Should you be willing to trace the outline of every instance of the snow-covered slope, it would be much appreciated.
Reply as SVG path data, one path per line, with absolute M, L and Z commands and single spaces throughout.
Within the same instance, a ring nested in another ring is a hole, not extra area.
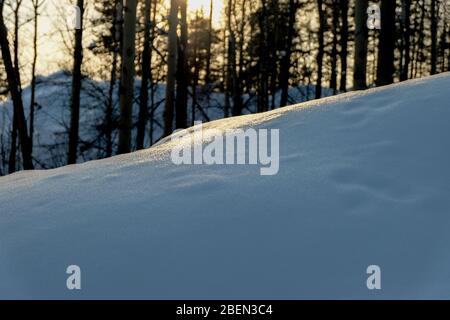
M 177 166 L 170 161 L 170 142 L 164 142 L 148 150 L 118 157 L 47 171 L 23 172 L 0 178 L 0 298 L 91 298 L 208 299 L 387 298 L 450 298 L 450 93 L 450 74 L 435 77 L 298 105 L 267 113 L 217 121 L 207 124 L 207 128 L 259 128 L 280 129 L 280 169 L 276 176 L 260 176 L 256 166 L 213 165 Z M 82 291 L 69 291 L 66 287 L 66 267 L 77 264 L 82 269 Z M 370 265 L 380 265 L 382 289 L 371 291 L 366 288 L 366 268 Z
M 63 166 L 67 163 L 68 137 L 68 130 L 70 122 L 70 99 L 72 78 L 69 73 L 61 71 L 47 76 L 39 76 L 37 80 L 36 95 L 36 101 L 33 142 L 33 157 L 35 161 L 35 167 L 39 169 L 45 169 Z M 80 112 L 80 140 L 78 154 L 78 162 L 82 162 L 105 157 L 106 138 L 104 134 L 105 113 L 109 95 L 110 86 L 109 82 L 97 81 L 84 77 L 82 86 Z M 12 100 L 0 102 L 0 144 L 3 148 L 5 155 L 9 155 L 11 123 L 12 115 Z M 23 90 L 24 111 L 28 122 L 31 97 L 31 87 L 27 86 Z M 115 86 L 113 97 L 113 119 L 117 118 L 119 111 L 117 100 L 117 86 Z M 159 102 L 163 98 L 164 90 L 161 84 L 155 91 L 155 101 Z M 1 159 L 0 153 L 0 175 L 8 172 L 6 164 L 9 159 Z M 161 135 L 160 128 L 155 128 L 154 139 L 158 139 Z M 113 144 L 115 150 L 117 131 L 113 129 Z M 135 104 L 134 111 L 135 120 L 137 120 L 139 107 Z M 135 92 L 139 93 L 140 81 L 136 81 Z M 156 118 L 161 119 L 160 110 L 156 110 Z
M 33 141 L 34 146 L 33 155 L 36 169 L 46 169 L 59 167 L 66 164 L 68 145 L 68 129 L 70 121 L 70 98 L 72 77 L 68 72 L 60 71 L 47 76 L 39 76 L 37 80 L 36 95 L 36 104 Z M 106 139 L 104 129 L 106 106 L 108 101 L 110 86 L 109 82 L 99 81 L 87 78 L 83 80 L 83 89 L 81 93 L 80 118 L 80 140 L 78 154 L 78 163 L 96 159 L 106 158 Z M 8 100 L 0 103 L 0 176 L 8 172 L 8 157 L 9 153 L 12 112 L 12 101 Z M 224 94 L 219 92 L 212 92 L 207 100 L 206 93 L 199 88 L 197 95 L 197 102 L 210 120 L 223 118 Z M 290 100 L 297 103 L 312 99 L 315 95 L 315 88 L 311 85 L 306 86 L 291 87 L 289 92 Z M 162 102 L 165 98 L 165 84 L 158 84 L 155 88 L 154 102 L 156 107 L 155 114 L 156 123 L 163 123 L 163 111 Z M 28 119 L 31 97 L 31 86 L 23 88 L 23 98 L 25 115 Z M 138 122 L 140 81 L 136 78 L 135 85 L 136 102 L 134 106 L 134 124 Z M 117 119 L 119 115 L 119 108 L 117 98 L 118 87 L 116 84 L 113 95 L 113 119 Z M 244 95 L 247 107 L 243 112 L 250 113 L 256 110 L 256 100 L 253 96 L 248 103 L 249 96 Z M 153 132 L 153 141 L 158 140 L 162 134 L 162 128 L 155 124 Z M 116 145 L 118 133 L 115 127 L 112 134 L 113 150 L 117 149 Z M 150 145 L 150 124 L 148 124 L 145 145 Z M 328 88 L 323 88 L 323 96 L 329 96 L 333 94 L 332 90 Z M 197 120 L 204 119 L 202 114 L 198 109 L 196 115 Z M 279 102 L 281 93 L 277 92 L 275 101 Z M 132 133 L 135 138 L 138 130 L 134 127 Z M 150 88 L 148 96 L 152 96 Z

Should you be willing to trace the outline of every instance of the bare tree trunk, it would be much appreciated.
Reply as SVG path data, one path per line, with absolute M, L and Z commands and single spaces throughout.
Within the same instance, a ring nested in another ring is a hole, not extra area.
M 287 105 L 289 96 L 289 83 L 291 60 L 293 40 L 295 31 L 296 16 L 298 8 L 298 4 L 296 0 L 289 0 L 289 6 L 288 8 L 289 12 L 288 33 L 286 41 L 285 50 L 284 56 L 283 56 L 281 61 L 280 80 L 281 94 L 280 103 L 280 107 L 283 107 Z
M 211 60 L 212 40 L 212 32 L 213 8 L 214 10 L 213 4 L 213 0 L 210 0 L 210 8 L 208 31 L 207 47 L 206 62 L 205 83 L 207 85 L 209 85 L 211 80 Z
M 225 93 L 224 94 L 224 118 L 228 118 L 230 113 L 230 99 L 231 81 L 231 77 L 229 65 L 229 57 L 228 53 L 229 49 L 228 50 L 229 42 L 228 43 L 227 38 L 226 34 L 227 28 L 224 28 L 223 31 L 223 56 L 226 57 L 226 63 L 224 63 L 223 73 L 224 77 L 224 84 L 225 82 L 224 89 Z
M 396 2 L 392 0 L 381 0 L 381 26 L 379 43 L 378 58 L 377 79 L 376 84 L 379 86 L 387 85 L 393 83 L 394 65 L 395 34 L 395 28 Z
M 437 31 L 437 25 L 438 21 L 437 10 L 438 1 L 436 0 L 431 0 L 431 18 L 430 16 L 431 22 L 431 73 L 432 75 L 436 74 L 437 70 L 437 36 L 438 38 Z
M 354 90 L 363 90 L 367 88 L 366 71 L 367 73 L 367 53 L 368 39 L 367 18 L 368 0 L 356 0 L 355 15 L 355 42 L 354 65 L 354 72 L 353 79 L 354 85 Z
M 14 68 L 19 86 L 18 88 L 20 93 L 22 92 L 21 83 L 20 71 L 19 56 L 18 54 L 19 50 L 19 12 L 22 4 L 22 0 L 18 0 L 13 10 L 14 22 L 14 38 L 13 42 L 14 58 Z M 13 122 L 11 136 L 11 142 L 9 160 L 9 173 L 12 173 L 16 171 L 17 145 L 17 116 L 13 110 Z
M 16 171 L 16 167 L 17 147 L 17 117 L 15 112 L 13 110 L 13 121 L 11 135 L 11 140 L 9 157 L 8 168 L 8 173 L 10 174 L 15 172 Z
M 409 74 L 409 78 L 415 78 L 417 71 L 417 69 L 419 54 L 418 55 L 420 43 L 419 45 L 420 40 L 421 42 L 420 35 L 420 31 L 421 27 L 420 26 L 422 25 L 421 18 L 419 15 L 419 8 L 421 7 L 419 2 L 414 2 L 414 18 L 412 32 L 411 31 L 414 41 L 414 42 L 412 46 L 412 51 L 411 55 L 412 57 L 411 62 L 411 66 Z
M 270 20 L 273 19 L 277 20 L 284 18 L 280 16 L 279 0 L 271 0 L 270 7 L 270 12 L 268 12 L 268 24 L 273 24 L 269 27 L 270 33 L 273 35 L 267 37 L 268 53 L 269 51 L 268 64 L 270 66 L 274 66 L 268 71 L 268 76 L 269 90 L 271 97 L 270 106 L 270 110 L 275 109 L 276 105 L 276 92 L 279 84 L 277 82 L 279 77 L 277 77 L 277 73 L 279 69 L 279 52 L 277 48 L 279 41 L 279 23 L 271 23 Z
M 32 153 L 33 147 L 34 125 L 35 104 L 36 78 L 36 69 L 38 53 L 37 43 L 38 39 L 38 27 L 39 9 L 45 1 L 33 0 L 34 23 L 33 25 L 34 29 L 33 46 L 33 56 L 31 78 L 31 96 L 30 100 L 29 121 L 29 125 L 30 147 Z
M 447 40 L 447 36 L 446 39 L 446 47 L 448 47 L 449 48 L 447 56 L 447 70 L 445 71 L 450 71 L 450 41 Z M 450 34 L 450 26 L 448 26 L 447 29 L 447 34 Z M 445 60 L 445 57 L 444 58 Z
M 332 28 L 333 38 L 332 42 L 331 61 L 331 72 L 330 87 L 333 91 L 334 96 L 337 92 L 337 65 L 338 53 L 337 49 L 338 43 L 338 39 L 339 17 L 339 9 L 338 0 L 333 0 L 332 5 Z
M 144 41 L 144 47 L 142 57 L 142 73 L 140 93 L 140 103 L 138 123 L 137 132 L 136 145 L 136 149 L 140 150 L 144 148 L 144 144 L 145 132 L 148 115 L 148 84 L 150 77 L 151 70 L 150 61 L 151 52 L 150 41 L 150 26 L 151 4 L 151 0 L 145 0 Z
M 319 46 L 317 56 L 316 58 L 318 71 L 317 72 L 317 80 L 315 96 L 316 99 L 321 98 L 322 94 L 322 76 L 323 72 L 322 69 L 323 65 L 324 47 L 324 35 L 326 24 L 325 13 L 323 9 L 323 0 L 317 0 L 317 4 L 319 13 L 319 31 L 318 38 Z
M 241 108 L 242 104 L 240 98 L 238 87 L 238 80 L 236 58 L 236 38 L 235 33 L 232 26 L 233 7 L 235 6 L 235 2 L 228 0 L 226 27 L 228 31 L 228 58 L 227 65 L 228 69 L 227 74 L 228 79 L 227 90 L 231 95 L 233 103 L 232 110 L 232 115 L 237 116 L 241 114 Z
M 340 57 L 341 61 L 340 91 L 345 92 L 347 89 L 347 63 L 348 47 L 347 49 L 348 43 L 348 15 L 349 7 L 348 0 L 340 0 L 340 10 L 342 22 L 341 31 L 340 33 L 341 37 L 340 41 L 341 47 Z
M 259 19 L 260 39 L 259 40 L 259 73 L 258 104 L 258 112 L 264 112 L 268 110 L 268 103 L 269 105 L 268 96 L 269 85 L 268 68 L 268 63 L 269 57 L 268 52 L 269 48 L 268 43 L 268 10 L 268 0 L 261 0 L 261 16 Z
M 449 51 L 447 57 L 447 71 L 450 71 L 450 49 Z M 447 46 L 450 48 L 450 40 L 448 43 L 447 41 Z M 447 32 L 450 33 L 450 26 Z
M 7 76 L 9 91 L 13 100 L 14 112 L 16 115 L 17 126 L 23 159 L 23 166 L 25 170 L 33 169 L 32 157 L 31 152 L 30 144 L 24 112 L 22 99 L 19 87 L 20 86 L 16 71 L 12 63 L 7 34 L 7 30 L 3 18 L 3 10 L 4 0 L 0 0 L 0 46 Z
M 113 127 L 112 129 L 113 123 L 113 107 L 114 101 L 113 97 L 114 93 L 114 89 L 116 84 L 116 76 L 118 60 L 118 56 L 117 47 L 115 47 L 114 50 L 112 63 L 110 75 L 110 82 L 109 87 L 108 98 L 105 115 L 105 125 L 106 147 L 106 157 L 112 157 L 113 147 L 112 135 Z
M 177 67 L 177 83 L 176 108 L 176 129 L 187 128 L 187 110 L 188 96 L 189 74 L 187 59 L 188 39 L 187 12 L 187 0 L 179 0 L 181 20 L 180 22 L 181 32 L 178 48 Z
M 14 41 L 13 45 L 14 51 L 14 66 L 16 71 L 19 87 L 19 91 L 22 92 L 21 81 L 20 71 L 19 54 L 19 27 L 20 29 L 19 22 L 19 13 L 23 0 L 16 0 L 16 6 L 14 9 Z
M 238 53 L 239 53 L 238 64 L 239 73 L 241 74 L 244 70 L 245 54 L 244 45 L 245 47 L 246 35 L 245 28 L 247 23 L 246 18 L 248 13 L 247 8 L 248 4 L 247 0 L 241 0 L 241 8 L 240 12 L 241 16 L 239 28 L 239 41 L 238 48 L 239 46 Z
M 440 38 L 439 53 L 441 58 L 440 67 L 440 72 L 445 72 L 446 68 L 445 69 L 446 63 L 446 59 L 445 54 L 446 56 L 447 38 L 448 33 L 447 28 L 447 23 L 445 15 L 443 19 L 444 21 Z M 444 8 L 444 13 L 446 12 Z
M 230 37 L 230 41 L 232 41 L 230 48 L 232 48 L 232 66 L 232 82 L 233 104 L 233 111 L 232 109 L 233 116 L 237 116 L 242 114 L 243 103 L 242 100 L 241 74 L 240 71 L 238 72 L 238 59 L 237 55 L 238 45 L 235 31 L 232 28 L 231 24 L 229 24 L 229 28 L 232 33 L 232 37 Z M 246 0 L 242 0 L 241 6 L 242 14 L 244 14 L 245 10 Z M 237 0 L 233 4 L 233 12 L 236 17 L 236 8 Z M 242 48 L 240 47 L 241 43 L 239 46 L 240 54 L 239 59 L 243 58 Z M 239 31 L 243 31 L 241 28 L 244 28 L 243 21 Z M 243 34 L 241 34 L 241 41 L 243 41 Z M 244 63 L 240 59 L 239 63 Z
M 157 83 L 154 82 L 153 78 L 153 74 L 150 70 L 150 75 L 151 91 L 151 102 L 150 119 L 149 138 L 150 142 L 150 146 L 152 146 L 154 141 L 153 135 L 154 133 L 154 126 L 155 96 L 155 92 L 157 88 Z M 158 4 L 158 0 L 153 0 L 152 18 L 151 37 L 150 36 L 151 41 L 150 48 L 152 49 L 155 37 L 156 31 L 156 19 Z M 152 68 L 152 62 L 153 54 L 151 49 L 150 60 L 150 69 Z
M 197 38 L 198 31 L 198 27 L 195 31 L 193 38 L 192 57 L 192 61 L 194 61 L 192 83 L 192 93 L 191 114 L 191 126 L 194 126 L 195 122 L 196 113 L 197 95 L 197 88 L 199 80 L 199 65 L 197 61 L 198 43 L 198 36 Z
M 418 30 L 418 44 L 417 49 L 416 64 L 414 72 L 414 77 L 421 76 L 422 76 L 423 72 L 422 66 L 424 61 L 426 61 L 424 52 L 425 50 L 425 37 L 426 39 L 425 30 L 425 23 L 427 10 L 426 9 L 426 1 L 422 1 L 420 6 L 421 8 L 420 21 Z
M 110 74 L 110 82 L 109 86 L 108 99 L 106 107 L 105 118 L 105 125 L 106 147 L 106 157 L 111 157 L 113 153 L 113 116 L 114 94 L 114 90 L 116 86 L 117 76 L 117 69 L 121 45 L 123 16 L 123 5 L 121 0 L 115 0 L 115 7 L 113 20 L 114 22 L 113 53 L 113 57 Z
M 164 136 L 170 135 L 173 131 L 174 104 L 175 98 L 175 84 L 177 64 L 177 36 L 178 14 L 178 0 L 171 0 L 171 3 L 169 19 L 168 50 L 167 65 L 166 96 L 165 102 L 164 121 Z
M 403 8 L 402 13 L 403 11 L 404 29 L 403 33 L 404 39 L 404 50 L 403 54 L 404 56 L 404 60 L 400 76 L 400 81 L 404 81 L 408 79 L 408 74 L 410 62 L 411 56 L 410 58 L 411 35 L 410 24 L 411 0 L 403 0 L 402 3 Z
M 130 153 L 131 149 L 132 114 L 133 110 L 134 86 L 134 78 L 135 70 L 134 66 L 135 52 L 136 17 L 137 0 L 126 0 L 124 10 L 124 22 L 123 45 L 121 77 L 120 90 L 120 103 L 121 115 L 119 123 L 119 137 L 118 154 Z
M 81 83 L 82 79 L 81 68 L 83 57 L 83 47 L 82 45 L 83 29 L 84 1 L 85 0 L 77 0 L 77 6 L 79 7 L 81 15 L 81 21 L 80 28 L 75 31 L 75 44 L 73 66 L 71 104 L 71 116 L 69 136 L 68 164 L 74 164 L 77 160 L 77 154 L 79 134 L 79 125 L 80 103 Z

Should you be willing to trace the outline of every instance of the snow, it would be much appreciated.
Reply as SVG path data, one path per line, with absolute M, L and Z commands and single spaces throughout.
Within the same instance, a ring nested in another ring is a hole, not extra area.
M 70 99 L 72 78 L 69 72 L 60 71 L 47 76 L 39 76 L 37 80 L 36 95 L 36 102 L 38 106 L 35 112 L 35 121 L 33 158 L 37 169 L 49 169 L 66 165 L 68 145 L 68 130 L 70 122 Z M 101 129 L 105 119 L 105 110 L 109 95 L 110 84 L 108 82 L 84 78 L 81 95 L 80 118 L 80 144 L 78 154 L 78 163 L 105 157 L 106 139 Z M 12 113 L 12 101 L 0 102 L 0 144 L 5 155 L 4 160 L 0 151 L 0 175 L 6 174 L 10 142 L 10 137 Z M 208 100 L 205 93 L 199 88 L 197 95 L 198 102 L 210 120 L 223 118 L 224 93 L 212 92 Z M 162 136 L 162 128 L 158 125 L 163 123 L 163 101 L 165 97 L 165 84 L 158 84 L 155 88 L 154 102 L 157 107 L 155 114 L 155 122 L 153 138 L 156 142 Z M 314 86 L 310 85 L 289 88 L 290 101 L 298 102 L 313 99 L 315 94 Z M 138 122 L 140 82 L 137 78 L 135 85 L 134 125 Z M 25 114 L 28 119 L 31 96 L 31 88 L 28 86 L 23 89 L 23 98 Z M 115 85 L 113 97 L 113 118 L 117 119 L 119 115 L 119 108 L 117 98 L 118 85 Z M 243 101 L 249 100 L 248 109 L 244 109 L 242 113 L 250 113 L 256 111 L 256 99 L 245 95 Z M 113 129 L 113 143 L 115 151 L 118 134 L 116 129 Z M 145 144 L 150 145 L 149 136 L 150 124 L 148 124 Z M 328 96 L 332 94 L 332 89 L 323 88 L 323 95 Z M 202 120 L 203 116 L 198 109 L 196 113 L 197 120 Z M 137 135 L 136 125 L 133 129 L 133 137 Z M 276 102 L 280 100 L 280 91 L 275 98 Z M 151 98 L 151 92 L 149 88 L 149 95 Z M 191 106 L 191 101 L 187 104 Z
M 208 122 L 204 127 L 222 130 L 233 128 L 280 129 L 280 167 L 277 176 L 261 176 L 255 166 L 221 165 L 173 165 L 170 159 L 171 142 L 167 139 L 149 149 L 123 156 L 45 171 L 21 172 L 0 178 L 0 298 L 49 299 L 101 298 L 150 299 L 332 299 L 450 298 L 450 173 L 449 124 L 450 78 L 447 74 L 305 103 L 261 114 Z M 66 268 L 70 265 L 79 265 L 82 273 L 82 290 L 69 291 L 66 287 Z M 368 290 L 366 285 L 368 265 L 380 265 L 382 290 Z

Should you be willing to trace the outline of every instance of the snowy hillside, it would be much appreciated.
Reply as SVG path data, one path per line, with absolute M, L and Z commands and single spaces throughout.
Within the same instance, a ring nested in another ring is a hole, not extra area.
M 68 138 L 68 131 L 70 120 L 70 100 L 72 76 L 68 73 L 61 71 L 48 76 L 38 78 L 36 92 L 36 102 L 37 106 L 35 115 L 34 148 L 33 152 L 36 168 L 42 169 L 53 168 L 65 165 L 67 160 Z M 102 131 L 105 121 L 105 111 L 109 96 L 109 83 L 85 78 L 83 82 L 83 89 L 81 94 L 80 129 L 80 141 L 78 162 L 82 162 L 105 157 L 105 137 Z M 9 154 L 12 111 L 12 101 L 9 100 L 0 104 L 0 142 L 6 149 L 5 155 Z M 28 85 L 23 91 L 25 113 L 28 119 L 31 96 L 31 89 Z M 113 97 L 113 119 L 118 118 L 117 87 L 116 85 Z M 155 102 L 160 101 L 163 97 L 164 91 L 160 89 L 155 93 Z M 161 130 L 158 126 L 155 130 L 155 139 L 159 138 Z M 160 119 L 160 110 L 156 110 L 156 117 Z M 135 92 L 139 93 L 139 81 L 137 83 Z M 139 106 L 134 107 L 136 119 Z M 113 133 L 114 140 L 116 140 L 116 129 Z M 5 167 L 2 172 L 7 172 Z
M 273 176 L 261 176 L 257 166 L 215 165 L 174 165 L 170 158 L 171 142 L 167 141 L 145 151 L 48 171 L 22 172 L 0 178 L 0 298 L 63 298 L 213 299 L 386 298 L 450 298 L 450 80 L 448 74 L 357 93 L 351 93 L 260 114 L 216 121 L 206 124 L 205 128 L 264 128 L 280 130 L 280 172 Z M 69 291 L 66 287 L 68 265 L 79 265 L 82 273 L 82 291 Z M 368 265 L 380 265 L 382 289 L 370 291 L 366 286 Z
M 46 169 L 59 167 L 67 164 L 68 136 L 68 129 L 70 121 L 70 100 L 72 76 L 68 73 L 61 71 L 45 77 L 38 77 L 36 92 L 36 102 L 33 158 L 37 169 Z M 78 163 L 105 157 L 106 139 L 104 131 L 106 105 L 109 100 L 109 82 L 97 81 L 85 78 L 81 95 L 80 128 L 80 141 Z M 5 175 L 8 171 L 7 165 L 9 153 L 12 112 L 12 101 L 9 100 L 0 104 L 0 164 L 0 175 Z M 204 92 L 200 90 L 197 94 L 198 104 L 202 106 L 203 111 L 210 120 L 223 118 L 224 94 L 217 92 L 212 92 L 208 101 Z M 153 134 L 153 141 L 157 141 L 162 136 L 162 123 L 163 103 L 165 95 L 165 87 L 163 83 L 155 87 L 154 101 L 155 105 L 155 122 Z M 290 88 L 290 100 L 296 102 L 302 102 L 314 98 L 316 88 L 312 86 Z M 140 83 L 137 79 L 135 86 L 134 125 L 138 120 Z M 31 87 L 26 87 L 23 91 L 25 114 L 28 119 L 31 96 Z M 113 119 L 118 119 L 119 113 L 117 86 L 115 86 L 113 97 Z M 244 102 L 248 100 L 247 109 L 242 110 L 244 114 L 256 111 L 256 97 L 249 100 L 249 96 L 244 96 Z M 148 123 L 145 144 L 150 146 L 150 125 Z M 118 135 L 116 125 L 113 130 L 113 144 L 115 148 Z M 328 96 L 333 94 L 331 89 L 323 88 L 323 96 Z M 197 110 L 196 119 L 204 120 L 203 114 Z M 136 136 L 136 125 L 132 133 Z M 275 99 L 280 100 L 279 93 Z M 151 92 L 149 88 L 149 96 L 152 97 Z M 191 107 L 191 101 L 187 104 Z

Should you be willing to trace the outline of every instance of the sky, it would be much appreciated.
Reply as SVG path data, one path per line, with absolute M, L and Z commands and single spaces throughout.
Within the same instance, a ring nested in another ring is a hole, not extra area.
M 210 0 L 190 0 L 188 3 L 189 8 L 193 11 L 202 9 L 203 8 L 205 13 L 209 14 L 210 2 Z M 223 7 L 223 0 L 213 0 L 213 19 L 217 22 L 220 17 L 221 11 Z
M 67 51 L 63 44 L 60 29 L 65 29 L 64 23 L 66 22 L 65 16 L 67 12 L 65 8 L 76 2 L 75 1 L 65 0 L 46 0 L 41 10 L 41 15 L 39 21 L 39 27 L 38 46 L 39 50 L 38 67 L 38 73 L 45 75 L 60 70 L 61 62 L 68 61 Z M 22 64 L 26 65 L 27 61 L 31 61 L 32 55 L 32 41 L 33 33 L 31 24 L 30 23 L 22 28 L 21 33 L 21 54 Z M 209 16 L 210 6 L 210 0 L 188 0 L 189 10 L 193 13 L 198 10 L 202 10 L 206 16 Z M 223 0 L 213 0 L 213 16 L 214 24 L 218 25 L 220 20 L 223 4 Z M 29 19 L 32 15 L 31 8 L 23 6 L 21 19 L 24 21 Z M 160 9 L 159 16 L 165 15 L 162 11 L 167 9 Z M 26 71 L 22 80 L 27 81 L 27 73 Z M 168 4 L 170 0 L 165 0 Z

